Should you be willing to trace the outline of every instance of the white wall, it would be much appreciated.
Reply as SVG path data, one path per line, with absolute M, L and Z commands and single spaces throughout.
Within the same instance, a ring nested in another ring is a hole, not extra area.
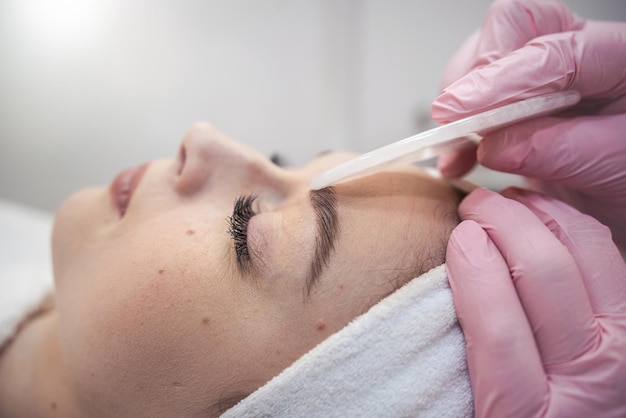
M 279 150 L 291 163 L 302 164 L 323 149 L 368 150 L 427 128 L 430 102 L 437 94 L 439 78 L 446 62 L 467 34 L 479 26 L 491 1 L 330 0 L 0 0 L 0 198 L 11 199 L 52 210 L 70 193 L 80 187 L 108 182 L 116 172 L 145 160 L 173 155 L 188 125 L 197 120 L 209 120 L 225 132 L 268 154 Z M 626 20 L 626 0 L 572 0 L 565 2 L 581 16 L 599 19 Z

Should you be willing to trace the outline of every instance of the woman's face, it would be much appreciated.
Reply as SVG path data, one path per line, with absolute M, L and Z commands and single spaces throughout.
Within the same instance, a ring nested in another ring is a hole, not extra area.
M 255 151 L 226 137 L 208 124 L 196 124 L 185 135 L 176 160 L 158 160 L 118 175 L 108 187 L 83 190 L 66 201 L 58 212 L 53 237 L 53 252 L 61 345 L 72 385 L 90 413 L 158 415 L 170 411 L 190 416 L 210 414 L 221 400 L 248 395 L 305 353 L 410 278 L 443 261 L 446 241 L 456 222 L 457 193 L 447 185 L 412 168 L 381 173 L 333 187 L 333 191 L 310 192 L 308 182 L 316 174 L 353 155 L 328 154 L 317 158 L 303 169 L 282 169 Z

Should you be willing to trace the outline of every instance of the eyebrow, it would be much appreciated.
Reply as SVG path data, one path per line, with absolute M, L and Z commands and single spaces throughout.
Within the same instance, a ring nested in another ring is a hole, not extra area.
M 315 240 L 315 247 L 313 259 L 310 266 L 305 286 L 305 300 L 309 297 L 312 289 L 319 280 L 322 272 L 328 265 L 331 253 L 333 252 L 335 243 L 339 232 L 339 223 L 337 213 L 336 197 L 333 187 L 327 187 L 320 190 L 310 191 L 309 196 L 315 213 L 317 234 Z

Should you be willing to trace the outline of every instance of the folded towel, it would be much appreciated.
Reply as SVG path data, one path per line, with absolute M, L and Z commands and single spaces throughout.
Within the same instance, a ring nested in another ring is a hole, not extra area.
M 273 379 L 223 414 L 223 417 L 468 417 L 473 416 L 473 405 L 466 362 L 464 338 L 458 324 L 444 264 L 413 280 L 374 306 L 368 311 L 318 345 Z
M 0 347 L 13 335 L 21 321 L 29 314 L 37 309 L 45 297 L 52 291 L 53 283 L 51 271 L 50 242 L 50 236 L 52 225 L 52 215 L 47 213 L 14 203 L 0 200 Z

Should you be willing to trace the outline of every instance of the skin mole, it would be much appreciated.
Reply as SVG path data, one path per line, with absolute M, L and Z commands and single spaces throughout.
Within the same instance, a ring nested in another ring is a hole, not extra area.
M 163 269 L 162 269 L 158 270 L 159 275 L 160 274 L 162 274 L 166 271 Z
M 317 320 L 315 324 L 316 329 L 319 331 L 324 330 L 326 326 L 325 322 L 321 320 Z
M 188 235 L 194 235 L 195 233 L 195 231 L 190 229 L 191 230 L 187 230 L 186 233 Z

